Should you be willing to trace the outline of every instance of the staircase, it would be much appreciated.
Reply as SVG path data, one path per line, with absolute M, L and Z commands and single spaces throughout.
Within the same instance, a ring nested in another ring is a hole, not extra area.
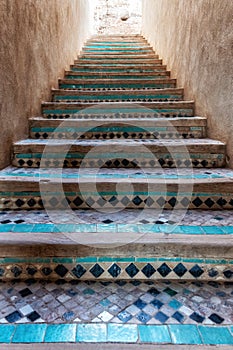
M 233 232 L 232 226 L 220 226 L 204 220 L 209 216 L 218 217 L 213 212 L 233 209 L 232 185 L 233 181 L 233 171 L 226 168 L 226 145 L 222 142 L 207 138 L 206 117 L 196 116 L 194 101 L 185 101 L 183 88 L 176 88 L 176 79 L 171 78 L 169 71 L 142 36 L 112 37 L 101 36 L 89 39 L 78 58 L 66 73 L 64 79 L 59 79 L 59 89 L 52 89 L 52 102 L 42 102 L 42 116 L 31 118 L 29 122 L 30 138 L 15 142 L 12 148 L 12 166 L 0 171 L 0 203 L 2 223 L 0 227 L 1 261 L 0 272 L 2 280 L 34 278 L 38 279 L 129 280 L 133 279 L 146 280 L 206 280 L 231 281 L 233 277 L 232 259 L 233 247 L 231 236 Z M 190 224 L 182 224 L 182 219 L 185 215 L 190 217 Z

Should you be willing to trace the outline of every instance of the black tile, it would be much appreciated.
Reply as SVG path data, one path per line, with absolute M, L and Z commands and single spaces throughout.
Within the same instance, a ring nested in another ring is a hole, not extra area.
M 15 203 L 17 207 L 22 207 L 25 203 L 23 200 L 19 199 L 17 199 Z
M 13 266 L 11 269 L 11 271 L 16 279 L 18 277 L 22 274 L 22 270 L 23 271 L 21 267 L 17 266 Z
M 192 320 L 193 320 L 198 323 L 202 323 L 203 322 L 205 318 L 199 314 L 195 312 L 193 313 L 189 316 Z
M 5 317 L 8 322 L 10 323 L 14 323 L 18 321 L 22 318 L 22 316 L 18 311 L 14 311 L 14 312 Z
M 165 277 L 172 271 L 169 266 L 165 263 L 163 263 L 157 270 L 163 278 L 164 277 Z
M 207 199 L 207 201 L 206 199 L 204 203 L 208 206 L 208 208 L 214 207 L 212 206 L 216 203 L 210 198 Z
M 125 281 L 119 280 L 121 281 L 116 281 L 115 283 L 119 286 L 121 287 L 127 284 L 127 282 Z
M 4 276 L 5 270 L 2 268 L 0 268 L 0 277 Z
M 134 197 L 135 198 L 131 201 L 137 206 L 138 206 L 144 201 L 138 196 Z
M 192 275 L 193 277 L 197 278 L 201 276 L 204 272 L 202 268 L 196 264 L 196 265 L 192 267 L 189 271 Z
M 143 267 L 142 271 L 144 275 L 148 278 L 150 278 L 156 271 L 155 269 L 152 265 L 148 263 L 147 265 Z
M 26 269 L 27 273 L 31 276 L 32 276 L 37 272 L 37 268 L 36 268 L 32 266 L 28 266 Z
M 90 270 L 91 274 L 95 277 L 97 278 L 101 276 L 104 272 L 104 270 L 99 264 L 95 264 Z
M 160 294 L 160 293 L 162 293 L 155 288 L 153 287 L 149 289 L 148 292 L 149 293 L 154 296 L 156 296 Z
M 169 288 L 167 288 L 163 291 L 173 297 L 174 296 L 178 293 L 174 290 L 168 287 Z
M 86 269 L 81 265 L 79 264 L 74 268 L 73 268 L 71 272 L 72 272 L 75 277 L 80 278 L 86 273 Z
M 40 315 L 35 311 L 33 312 L 28 315 L 27 316 L 28 319 L 32 322 L 33 322 L 39 319 L 40 317 Z
M 61 264 L 57 266 L 54 271 L 61 277 L 63 277 L 67 274 L 68 270 L 64 265 Z
M 32 294 L 31 290 L 28 288 L 26 288 L 24 289 L 20 291 L 19 290 L 19 294 L 23 297 L 25 297 Z
M 0 222 L 2 223 L 0 224 L 7 224 L 13 222 L 10 220 L 5 220 Z
M 225 270 L 223 273 L 226 278 L 230 278 L 233 277 L 233 271 L 231 270 Z
M 223 318 L 218 315 L 214 313 L 211 315 L 210 315 L 209 319 L 215 323 L 217 324 L 221 324 L 224 320 Z
M 44 267 L 43 269 L 42 267 L 42 272 L 45 276 L 49 276 L 52 272 L 52 269 L 49 267 Z
M 200 207 L 203 203 L 203 201 L 198 197 L 196 198 L 191 202 L 196 206 L 194 207 Z
M 115 222 L 109 219 L 107 219 L 102 221 L 102 222 L 106 224 L 109 224 Z
M 182 323 L 184 319 L 184 316 L 179 312 L 177 311 L 171 316 L 179 322 Z
M 136 276 L 139 271 L 139 270 L 132 262 L 126 269 L 127 274 L 132 278 Z
M 108 273 L 109 272 L 111 276 L 115 278 L 119 276 L 121 272 L 121 268 L 116 264 L 114 264 L 108 269 Z
M 212 278 L 217 276 L 219 273 L 218 271 L 213 268 L 209 270 L 208 273 L 209 277 L 213 277 Z
M 77 207 L 83 204 L 83 200 L 79 197 L 76 197 L 73 201 L 73 202 Z
M 179 263 L 174 269 L 173 271 L 175 272 L 177 276 L 181 277 L 187 272 L 187 268 L 181 263 Z

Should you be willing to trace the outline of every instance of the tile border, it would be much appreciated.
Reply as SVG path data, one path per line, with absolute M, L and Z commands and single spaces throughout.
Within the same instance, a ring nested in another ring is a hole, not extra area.
M 232 325 L 226 326 L 169 325 L 138 325 L 104 324 L 100 323 L 96 324 L 92 323 L 68 324 L 41 324 L 18 324 L 10 325 L 0 324 L 0 343 L 3 344 L 52 343 L 117 343 L 148 344 L 199 345 L 233 345 L 233 340 Z M 218 337 L 215 336 L 217 331 Z

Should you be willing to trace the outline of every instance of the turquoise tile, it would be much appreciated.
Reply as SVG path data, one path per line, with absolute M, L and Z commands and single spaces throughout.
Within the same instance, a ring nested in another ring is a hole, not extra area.
M 108 324 L 107 333 L 107 341 L 109 342 L 128 343 L 134 343 L 138 341 L 138 334 L 137 325 L 130 325 L 112 324 Z
M 14 231 L 15 233 L 14 228 L 16 225 L 12 224 L 4 224 L 0 225 L 0 232 L 12 232 Z
M 34 225 L 32 224 L 18 224 L 14 227 L 13 232 L 27 233 L 25 232 L 32 232 L 33 228 Z
M 165 325 L 140 325 L 138 326 L 139 330 L 139 334 L 140 342 L 143 343 L 171 343 L 171 338 L 168 329 L 169 328 Z
M 63 264 L 71 264 L 75 261 L 74 260 L 73 258 L 68 258 L 68 257 L 66 258 L 52 258 L 52 263 Z
M 214 234 L 212 235 L 217 234 L 224 234 L 224 232 L 220 227 L 216 226 L 203 226 L 203 229 L 206 234 L 212 234 L 210 235 Z
M 175 344 L 202 344 L 202 341 L 196 325 L 169 325 L 169 330 L 171 335 L 172 341 Z
M 102 299 L 104 300 L 100 301 L 100 304 L 105 307 L 109 306 L 111 303 L 108 299 Z
M 181 307 L 182 305 L 178 300 L 174 299 L 169 302 L 169 306 L 173 308 L 173 309 L 177 309 Z
M 143 258 L 139 257 L 137 258 L 136 256 L 135 261 L 138 262 L 143 262 L 147 263 L 152 262 L 156 262 L 157 260 L 157 258 Z
M 1 324 L 0 327 L 0 343 L 10 343 L 15 329 L 15 326 L 13 325 L 9 325 Z
M 76 338 L 76 325 L 74 324 L 60 324 L 54 325 L 48 325 L 45 336 L 44 342 L 50 343 L 65 342 L 75 342 Z
M 96 342 L 98 343 L 107 341 L 107 328 L 106 324 L 79 324 L 77 327 L 77 332 L 76 341 L 79 342 L 91 342 L 95 343 Z
M 233 234 L 233 226 L 225 226 L 221 227 L 221 228 L 225 234 Z
M 139 232 L 138 225 L 134 224 L 119 224 L 117 225 L 118 229 L 118 232 L 121 233 L 123 232 L 128 233 L 137 233 Z
M 32 230 L 31 228 L 32 232 L 48 233 L 54 232 L 54 226 L 55 228 L 54 224 L 35 224 L 34 226 L 33 224 Z
M 21 325 L 17 325 L 16 330 L 13 337 L 12 343 L 42 343 L 45 335 L 47 325 L 45 324 L 19 324 Z
M 97 224 L 97 232 L 108 232 L 112 233 L 115 232 L 113 233 L 117 232 L 117 225 L 115 224 Z
M 198 327 L 204 344 L 209 345 L 214 345 L 229 344 L 233 344 L 233 337 L 227 327 L 222 327 L 218 326 L 216 327 L 204 326 L 200 326 Z
M 89 256 L 85 257 L 79 257 L 74 260 L 78 263 L 92 263 L 97 262 L 97 257 Z
M 138 231 L 141 233 L 159 233 L 161 232 L 160 227 L 159 225 L 153 224 L 138 224 Z
M 201 227 L 199 226 L 193 226 L 183 225 L 182 227 L 182 231 L 186 234 L 191 234 L 195 235 L 200 234 L 204 234 L 204 233 Z

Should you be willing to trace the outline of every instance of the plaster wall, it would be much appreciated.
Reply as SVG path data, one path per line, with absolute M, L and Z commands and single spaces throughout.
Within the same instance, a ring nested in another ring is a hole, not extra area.
M 172 72 L 173 77 L 177 78 L 178 82 L 178 86 L 185 88 L 185 99 L 194 99 L 196 103 L 196 115 L 201 115 L 208 118 L 208 136 L 227 142 L 227 150 L 229 158 L 229 165 L 233 167 L 233 0 L 143 0 L 143 34 L 168 65 Z
M 91 35 L 92 27 L 91 19 L 93 18 L 91 0 L 0 0 L 0 116 L 0 169 L 10 163 L 10 153 L 12 142 L 28 136 L 28 118 L 40 114 L 40 105 L 42 100 L 49 100 L 51 87 L 57 87 L 57 77 L 63 77 L 64 71 L 77 55 L 87 37 Z

